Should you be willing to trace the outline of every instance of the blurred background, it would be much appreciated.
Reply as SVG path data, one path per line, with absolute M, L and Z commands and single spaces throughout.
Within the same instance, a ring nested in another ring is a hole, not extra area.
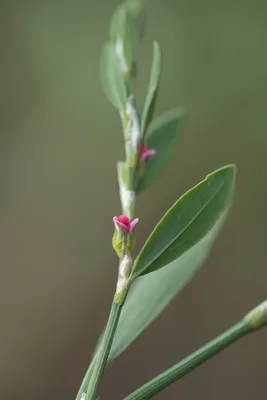
M 117 273 L 117 259 L 111 247 L 112 217 L 120 213 L 115 162 L 124 157 L 120 123 L 116 112 L 103 95 L 99 77 L 99 59 L 102 46 L 107 38 L 109 19 L 118 1 L 100 2 L 89 0 L 25 0 L 3 0 L 1 4 L 0 22 L 1 60 L 1 123 L 0 169 L 1 255 L 0 305 L 1 311 L 0 360 L 0 397 L 4 399 L 51 400 L 74 399 L 97 339 L 107 318 Z M 169 164 L 156 183 L 138 199 L 138 244 L 139 248 L 164 211 L 185 191 L 214 169 L 230 162 L 237 163 L 238 173 L 235 201 L 226 224 L 207 263 L 197 276 L 154 323 L 109 369 L 102 383 L 100 393 L 101 400 L 121 399 L 131 391 L 228 327 L 249 310 L 267 297 L 266 239 L 267 165 L 266 157 L 267 135 L 266 109 L 267 105 L 267 3 L 263 0 L 152 0 L 147 0 L 148 21 L 147 30 L 140 51 L 137 96 L 141 108 L 145 93 L 154 38 L 160 42 L 163 53 L 163 76 L 156 114 L 177 106 L 185 106 L 187 112 L 183 136 Z M 267 330 L 242 340 L 159 395 L 157 399 L 251 399 L 266 400 Z

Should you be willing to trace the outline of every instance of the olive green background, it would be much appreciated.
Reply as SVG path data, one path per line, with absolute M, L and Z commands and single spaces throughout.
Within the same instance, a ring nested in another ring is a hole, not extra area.
M 73 399 L 89 361 L 91 353 L 107 317 L 116 278 L 117 259 L 111 247 L 112 217 L 120 213 L 115 162 L 123 157 L 123 146 L 119 118 L 104 96 L 99 79 L 99 59 L 102 46 L 107 37 L 109 18 L 117 2 L 86 0 L 8 0 L 0 2 L 1 58 L 0 84 L 1 88 L 0 207 L 1 266 L 0 293 L 1 328 L 0 341 L 0 399 L 54 400 Z M 153 40 L 157 38 L 162 48 L 164 65 L 157 114 L 176 106 L 185 106 L 187 111 L 182 138 L 168 166 L 154 185 L 138 198 L 137 215 L 141 219 L 136 230 L 139 248 L 157 221 L 177 197 L 214 169 L 230 162 L 237 163 L 238 175 L 235 200 L 226 225 L 205 267 L 160 317 L 108 370 L 100 390 L 101 400 L 119 399 L 232 324 L 250 309 L 267 297 L 266 234 L 267 210 L 266 168 L 267 122 L 267 3 L 263 0 L 147 0 L 148 22 L 147 31 L 140 50 L 138 101 L 142 105 L 148 76 Z M 159 395 L 158 399 L 266 399 L 267 331 L 263 331 L 241 341 Z

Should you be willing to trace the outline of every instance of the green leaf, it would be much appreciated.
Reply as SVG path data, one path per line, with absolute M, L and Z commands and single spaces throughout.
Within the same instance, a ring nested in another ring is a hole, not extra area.
M 164 268 L 158 270 L 150 274 L 137 278 L 131 287 L 122 310 L 117 329 L 109 356 L 109 364 L 122 353 L 139 335 L 143 330 L 147 328 L 150 324 L 165 308 L 193 277 L 207 257 L 222 225 L 226 217 L 227 211 L 225 211 L 222 217 L 217 222 L 213 228 L 208 232 L 204 238 L 192 247 L 180 257 Z
M 118 41 L 121 41 L 122 50 L 122 56 L 124 59 L 127 67 L 125 73 L 131 72 L 133 62 L 135 58 L 136 40 L 134 26 L 133 18 L 129 14 L 126 6 L 121 4 L 115 12 L 112 19 L 110 29 L 110 37 L 115 47 Z
M 153 116 L 156 101 L 158 90 L 160 80 L 161 68 L 161 52 L 159 44 L 156 42 L 154 42 L 153 47 L 153 57 L 152 64 L 148 89 L 145 101 L 144 109 L 142 117 L 141 128 L 142 135 L 145 135 L 148 126 Z
M 184 109 L 173 109 L 154 119 L 149 126 L 148 131 L 145 137 L 145 143 L 148 148 L 156 150 L 156 155 L 147 161 L 145 171 L 143 175 L 140 179 L 137 188 L 137 192 L 140 192 L 148 187 L 158 176 L 162 167 L 166 164 L 172 150 L 174 149 L 176 141 L 180 133 L 181 121 L 184 114 Z
M 118 6 L 113 15 L 110 26 L 110 38 L 114 45 L 120 41 L 121 41 L 122 51 L 122 56 L 125 60 L 126 67 L 125 74 L 130 73 L 130 75 L 133 75 L 135 64 L 136 62 L 137 44 L 141 32 L 139 32 L 141 28 L 139 26 L 142 21 L 141 17 L 143 13 L 143 4 L 138 1 L 130 1 L 122 4 Z
M 146 19 L 146 14 L 144 6 L 144 2 L 141 0 L 129 0 L 127 3 L 127 7 L 130 14 L 134 19 L 137 38 L 140 39 L 143 37 L 145 29 Z
M 127 94 L 126 88 L 122 72 L 121 72 L 118 59 L 115 53 L 114 46 L 110 43 L 106 43 L 103 49 L 101 59 L 101 75 L 102 85 L 106 95 L 110 102 L 120 111 L 125 109 Z
M 233 191 L 235 178 L 235 168 L 232 164 L 221 168 L 208 175 L 206 179 L 187 192 L 171 207 L 158 224 L 147 240 L 144 246 L 136 259 L 131 277 L 133 279 L 140 275 L 149 273 L 166 265 L 180 256 L 187 250 L 201 240 L 213 226 L 227 207 Z

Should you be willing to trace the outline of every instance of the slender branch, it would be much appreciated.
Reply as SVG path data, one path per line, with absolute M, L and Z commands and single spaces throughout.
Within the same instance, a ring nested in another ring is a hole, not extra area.
M 193 370 L 197 367 L 211 358 L 222 350 L 230 345 L 251 331 L 251 327 L 247 321 L 243 319 L 231 328 L 181 361 L 177 364 L 168 369 L 126 397 L 124 400 L 145 400 L 149 399 L 177 380 L 178 380 Z
M 96 354 L 97 354 L 96 360 L 93 364 L 93 370 L 90 379 L 88 387 L 86 393 L 85 400 L 94 400 L 98 389 L 101 378 L 104 372 L 105 367 L 109 353 L 113 340 L 115 334 L 121 311 L 122 303 L 120 304 L 113 302 L 112 305 L 108 321 L 99 349 Z
M 97 351 L 94 356 L 89 366 L 83 379 L 82 383 L 75 399 L 76 400 L 81 400 L 83 395 L 86 393 L 92 374 L 95 364 L 97 355 L 98 353 L 98 348 Z
M 165 371 L 126 397 L 124 400 L 145 400 L 149 399 L 177 380 L 178 380 L 193 370 L 200 365 L 207 361 L 222 350 L 241 338 L 248 333 L 254 332 L 267 325 L 267 299 L 251 311 L 240 321 L 228 330 L 199 349 L 175 365 Z

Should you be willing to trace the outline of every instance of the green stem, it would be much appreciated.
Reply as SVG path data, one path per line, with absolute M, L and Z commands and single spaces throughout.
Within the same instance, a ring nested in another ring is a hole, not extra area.
M 95 364 L 96 358 L 97 353 L 96 352 L 87 370 L 81 385 L 75 400 L 80 400 L 84 392 L 85 394 L 88 387 Z
M 94 400 L 105 368 L 108 357 L 113 340 L 115 334 L 121 311 L 122 303 L 120 304 L 113 302 L 112 305 L 107 325 L 99 348 L 97 352 L 95 362 L 93 359 L 93 369 L 89 383 L 86 392 L 85 400 Z
M 145 400 L 150 398 L 177 380 L 181 378 L 212 357 L 219 352 L 251 331 L 251 328 L 246 320 L 242 320 L 228 330 L 181 361 L 177 364 L 168 369 L 126 397 L 124 400 Z

